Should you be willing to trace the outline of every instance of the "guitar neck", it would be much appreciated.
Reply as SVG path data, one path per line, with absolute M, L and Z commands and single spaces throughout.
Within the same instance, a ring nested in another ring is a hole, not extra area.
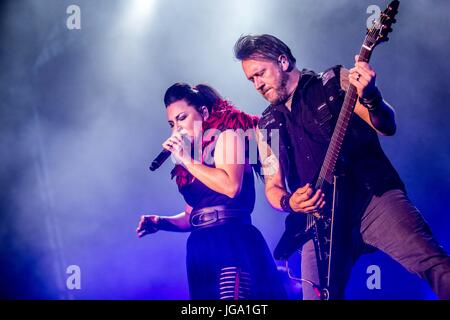
M 350 83 L 348 90 L 346 92 L 342 107 L 329 145 L 315 187 L 316 189 L 322 189 L 324 182 L 332 183 L 332 178 L 335 168 L 349 123 L 353 114 L 356 103 L 358 97 L 356 87 Z M 372 50 L 363 44 L 360 50 L 358 61 L 369 62 L 371 56 Z

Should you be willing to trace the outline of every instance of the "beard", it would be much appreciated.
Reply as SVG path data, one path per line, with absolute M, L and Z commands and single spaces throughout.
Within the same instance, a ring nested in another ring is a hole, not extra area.
M 286 102 L 289 98 L 289 94 L 287 88 L 287 84 L 289 77 L 287 73 L 280 71 L 280 75 L 278 83 L 274 86 L 273 90 L 275 93 L 273 98 L 267 99 L 272 105 L 278 105 L 286 103 Z

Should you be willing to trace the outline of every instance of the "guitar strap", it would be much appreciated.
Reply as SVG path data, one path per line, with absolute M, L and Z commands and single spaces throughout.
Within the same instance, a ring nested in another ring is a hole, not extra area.
M 341 65 L 336 65 L 319 74 L 317 84 L 322 86 L 321 98 L 321 102 L 316 104 L 313 108 L 312 112 L 316 123 L 321 133 L 327 140 L 331 139 L 335 123 L 339 114 L 343 99 L 345 95 L 345 91 L 341 89 L 340 80 L 340 71 L 342 67 Z

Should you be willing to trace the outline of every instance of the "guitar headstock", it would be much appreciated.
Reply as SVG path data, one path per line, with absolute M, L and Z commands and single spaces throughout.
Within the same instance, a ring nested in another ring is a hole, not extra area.
M 368 29 L 365 41 L 365 47 L 371 50 L 381 42 L 385 42 L 389 40 L 388 35 L 392 30 L 392 24 L 396 23 L 395 17 L 398 12 L 399 2 L 398 0 L 393 0 L 388 6 L 385 10 L 381 13 L 379 18 L 373 21 L 371 28 Z

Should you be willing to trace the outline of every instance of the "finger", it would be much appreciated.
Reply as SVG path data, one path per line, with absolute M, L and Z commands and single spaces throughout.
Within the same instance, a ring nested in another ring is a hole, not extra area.
M 359 71 L 366 72 L 366 73 L 374 75 L 375 73 L 374 69 L 367 63 L 363 62 L 358 62 L 355 66 L 356 70 Z
M 149 225 L 147 224 L 152 223 L 152 216 L 148 215 L 144 216 L 142 216 L 140 223 L 142 226 Z
M 141 228 L 139 228 L 135 231 L 139 234 L 144 232 L 148 232 L 148 231 L 145 227 Z
M 311 206 L 315 206 L 317 201 L 324 198 L 324 195 L 320 189 L 316 191 L 316 192 L 312 198 L 308 200 L 303 202 L 303 208 L 305 208 Z
M 312 188 L 310 188 L 303 193 L 295 193 L 292 197 L 292 201 L 297 205 L 298 205 L 304 202 L 310 198 L 313 191 L 312 192 Z
M 369 80 L 361 76 L 358 80 L 354 80 L 358 83 L 358 86 L 356 87 L 364 89 L 368 84 L 369 82 Z
M 165 150 L 172 151 L 173 149 L 172 143 L 171 145 L 169 142 L 164 142 L 162 145 L 162 146 Z
M 138 229 L 141 229 L 142 228 L 145 221 L 145 217 L 143 215 L 140 220 L 138 225 Z
M 356 68 L 361 68 L 365 70 L 370 72 L 374 72 L 374 70 L 369 63 L 361 61 L 362 62 L 356 62 L 355 65 Z
M 176 138 L 172 138 L 171 142 L 172 144 L 172 148 L 173 148 L 172 150 L 180 153 L 183 149 L 183 145 L 182 142 L 178 141 Z
M 302 210 L 308 213 L 311 213 L 313 211 L 317 211 L 319 208 L 318 204 L 316 203 L 312 205 L 309 205 L 305 206 Z
M 310 195 L 308 196 L 305 194 L 301 195 L 303 196 L 298 197 L 298 202 L 297 200 L 296 205 L 298 205 L 300 209 L 304 210 L 304 208 L 308 207 L 313 205 L 314 202 L 311 200 L 315 198 L 313 197 L 312 199 Z
M 305 193 L 311 186 L 308 182 L 307 184 L 302 187 L 298 188 L 295 192 L 295 193 L 300 195 L 301 194 Z
M 349 74 L 349 78 L 350 82 L 352 82 L 351 80 L 361 83 L 370 81 L 371 78 L 367 74 L 365 75 L 362 74 L 357 71 L 353 72 L 354 73 Z
M 309 206 L 307 207 L 303 209 L 302 209 L 305 213 L 310 214 L 314 213 L 313 212 L 318 210 L 318 207 L 316 206 Z
M 145 230 L 141 232 L 138 234 L 139 239 L 140 238 L 141 238 L 149 233 Z
M 357 73 L 357 71 L 356 67 L 352 67 L 354 68 L 349 69 L 349 74 L 351 75 Z
M 309 187 L 311 188 L 308 188 L 304 194 L 304 195 L 306 198 L 305 200 L 309 198 L 313 195 L 314 191 L 313 188 Z
M 298 204 L 305 200 L 309 198 L 309 197 L 307 194 L 307 189 L 308 191 L 307 185 L 303 186 L 305 187 L 299 188 L 293 193 L 291 197 L 293 202 L 296 204 Z
M 174 137 L 170 137 L 169 140 L 170 144 L 174 145 L 172 146 L 179 145 L 181 142 Z
M 313 206 L 315 206 L 317 210 L 319 210 L 324 207 L 325 200 L 322 198 L 320 199 L 319 200 L 316 204 L 315 202 L 315 205 Z
M 363 84 L 357 80 L 356 79 L 355 77 L 351 76 L 349 76 L 349 81 L 352 85 L 356 87 L 358 92 L 358 95 L 360 95 L 360 92 L 361 94 L 363 88 L 364 88 Z
M 171 144 L 171 137 L 170 137 L 166 139 L 163 143 L 163 145 Z
M 302 188 L 303 192 L 304 192 L 312 187 L 311 186 L 311 185 L 312 184 L 309 183 L 305 184 Z
M 181 141 L 181 139 L 179 137 L 175 136 L 170 136 L 168 140 L 172 142 L 180 143 Z
M 353 74 L 353 78 L 357 81 L 362 82 L 363 80 L 370 81 L 371 78 L 370 75 L 367 74 L 360 70 L 356 70 L 358 71 Z
M 326 203 L 326 201 L 323 201 L 321 205 L 320 204 L 319 209 L 323 209 Z
M 357 67 L 356 70 L 357 73 L 361 75 L 361 77 L 367 79 L 369 82 L 374 76 L 374 72 L 371 71 L 367 69 L 359 67 Z
M 171 137 L 171 138 L 179 144 L 181 144 L 183 142 L 181 136 L 178 134 L 174 135 Z

